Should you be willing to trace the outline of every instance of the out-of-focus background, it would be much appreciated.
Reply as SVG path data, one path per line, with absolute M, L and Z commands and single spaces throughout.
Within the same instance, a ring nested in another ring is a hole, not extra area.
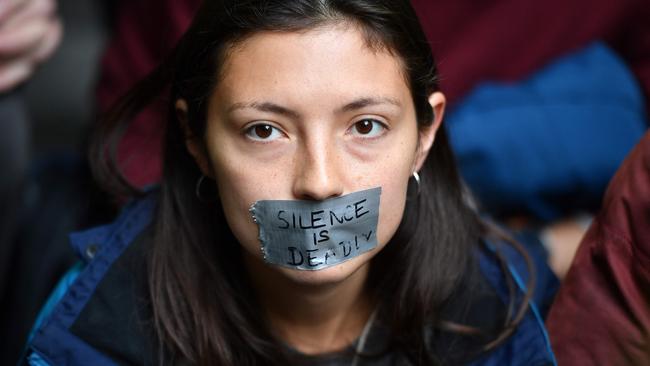
M 601 200 L 608 182 L 623 159 L 647 129 L 650 86 L 650 26 L 647 0 L 585 0 L 540 2 L 513 0 L 493 2 L 412 0 L 438 61 L 442 89 L 451 102 L 444 122 L 474 206 L 507 227 L 523 243 L 537 264 L 537 300 L 544 315 Z M 39 309 L 61 275 L 79 259 L 67 242 L 68 233 L 110 220 L 116 208 L 92 181 L 85 155 L 89 134 L 99 114 L 158 63 L 169 52 L 190 21 L 201 0 L 109 1 L 0 0 L 0 85 L 7 66 L 20 57 L 32 58 L 33 52 L 11 52 L 11 43 L 26 35 L 16 31 L 23 22 L 11 19 L 7 4 L 20 3 L 31 11 L 29 19 L 44 18 L 48 24 L 59 18 L 63 25 L 63 38 L 55 52 L 34 61 L 35 70 L 18 83 L 0 90 L 0 217 L 0 364 L 15 364 Z M 156 181 L 160 174 L 160 123 L 165 117 L 155 105 L 136 118 L 120 146 L 118 156 L 127 179 L 139 187 Z
M 24 344 L 30 325 L 59 278 L 78 258 L 67 243 L 67 235 L 90 217 L 90 204 L 85 197 L 89 189 L 89 181 L 83 167 L 84 151 L 89 129 L 95 120 L 96 108 L 95 87 L 100 58 L 103 52 L 110 27 L 108 6 L 99 1 L 68 0 L 59 2 L 57 12 L 65 27 L 61 43 L 51 56 L 36 68 L 26 81 L 8 90 L 0 91 L 0 247 L 0 340 L 0 365 L 15 365 Z M 21 35 L 9 34 L 14 40 Z M 0 21 L 0 30 L 6 24 Z
M 67 0 L 59 2 L 59 13 L 64 23 L 64 32 L 62 42 L 53 56 L 36 71 L 22 91 L 31 124 L 31 144 L 35 157 L 47 154 L 53 150 L 69 150 L 71 146 L 79 146 L 85 137 L 85 133 L 95 117 L 95 86 L 100 58 L 104 49 L 109 30 L 108 7 L 99 1 Z

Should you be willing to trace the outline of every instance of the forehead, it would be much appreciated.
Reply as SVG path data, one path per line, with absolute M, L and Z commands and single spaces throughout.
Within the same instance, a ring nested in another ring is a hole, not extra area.
M 294 99 L 303 99 L 314 97 L 340 99 L 379 94 L 396 99 L 410 98 L 410 94 L 404 74 L 401 60 L 384 48 L 371 48 L 358 27 L 342 24 L 321 27 L 303 32 L 259 32 L 247 38 L 231 49 L 224 61 L 217 91 L 221 98 L 248 99 L 278 94 L 288 102 Z

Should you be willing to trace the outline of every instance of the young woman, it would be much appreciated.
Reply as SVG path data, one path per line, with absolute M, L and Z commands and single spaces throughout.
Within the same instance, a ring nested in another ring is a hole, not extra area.
M 72 242 L 86 263 L 71 274 L 47 307 L 29 346 L 28 361 L 33 364 L 366 365 L 505 364 L 536 365 L 553 364 L 553 356 L 524 282 L 526 257 L 492 234 L 465 202 L 451 151 L 441 128 L 446 98 L 438 90 L 435 63 L 413 10 L 407 0 L 260 0 L 236 1 L 205 1 L 192 25 L 169 58 L 120 102 L 98 133 L 93 155 L 98 180 L 118 195 L 138 195 L 113 224 L 73 235 Z M 164 91 L 169 96 L 169 118 L 165 126 L 164 175 L 160 187 L 137 193 L 125 185 L 111 155 L 131 117 Z

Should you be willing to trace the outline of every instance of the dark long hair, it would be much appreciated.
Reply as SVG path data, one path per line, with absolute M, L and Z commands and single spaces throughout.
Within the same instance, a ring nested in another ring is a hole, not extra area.
M 168 118 L 164 122 L 164 143 L 163 172 L 152 244 L 148 256 L 150 294 L 156 331 L 168 357 L 182 358 L 201 365 L 260 365 L 287 364 L 287 359 L 261 316 L 242 264 L 241 251 L 225 222 L 220 203 L 206 204 L 195 197 L 195 184 L 201 172 L 185 146 L 185 135 L 175 115 L 174 101 L 181 98 L 188 102 L 188 127 L 193 136 L 202 137 L 205 133 L 207 101 L 219 80 L 221 66 L 231 47 L 258 31 L 292 32 L 306 30 L 331 23 L 346 22 L 360 26 L 369 47 L 390 52 L 401 60 L 416 111 L 419 128 L 429 127 L 435 118 L 427 97 L 438 89 L 436 66 L 424 33 L 408 0 L 206 0 L 191 26 L 167 59 L 117 103 L 98 128 L 91 152 L 95 175 L 99 182 L 117 195 L 137 195 L 142 193 L 129 185 L 120 172 L 114 155 L 121 136 L 131 118 L 162 94 L 168 94 Z M 422 327 L 426 324 L 463 333 L 481 331 L 441 318 L 441 311 L 476 267 L 473 254 L 486 230 L 477 215 L 465 202 L 453 155 L 444 131 L 440 131 L 420 173 L 423 183 L 419 194 L 409 194 L 402 223 L 390 243 L 372 260 L 370 281 L 380 305 L 382 320 L 391 328 L 392 344 L 416 363 L 433 364 L 437 357 L 427 349 Z M 500 333 L 479 348 L 483 350 L 493 347 L 509 335 L 522 317 L 526 305 L 524 300 L 518 310 L 510 312 Z

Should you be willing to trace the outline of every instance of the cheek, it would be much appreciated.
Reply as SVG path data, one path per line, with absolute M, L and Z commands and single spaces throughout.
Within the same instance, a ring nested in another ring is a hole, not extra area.
M 379 213 L 378 234 L 378 243 L 381 248 L 390 240 L 395 233 L 402 219 L 406 202 L 408 184 L 412 171 L 412 162 L 414 155 L 405 153 L 404 150 L 392 152 L 391 159 L 384 160 L 385 165 L 376 167 L 373 176 L 369 181 L 367 188 L 371 186 L 381 186 L 382 190 Z
M 256 256 L 261 256 L 261 250 L 259 245 L 257 225 L 253 221 L 249 209 L 255 201 L 264 198 L 274 197 L 273 186 L 268 182 L 277 182 L 277 177 L 263 180 L 258 176 L 268 174 L 245 163 L 244 159 L 233 161 L 218 159 L 218 156 L 231 156 L 226 154 L 214 154 L 212 160 L 221 203 L 227 223 L 234 236 L 246 251 Z M 267 182 L 261 185 L 260 182 Z
M 379 245 L 382 247 L 390 240 L 395 233 L 402 219 L 405 206 L 408 183 L 407 173 L 401 172 L 393 175 L 388 181 L 384 181 L 382 185 L 382 192 L 380 204 L 380 211 L 378 227 L 378 233 Z
M 219 184 L 220 195 L 222 206 L 227 223 L 234 236 L 243 247 L 251 254 L 260 253 L 257 236 L 257 228 L 255 224 L 252 220 L 248 209 L 250 205 L 246 205 L 245 202 L 248 202 L 246 192 L 240 192 L 227 185 Z

